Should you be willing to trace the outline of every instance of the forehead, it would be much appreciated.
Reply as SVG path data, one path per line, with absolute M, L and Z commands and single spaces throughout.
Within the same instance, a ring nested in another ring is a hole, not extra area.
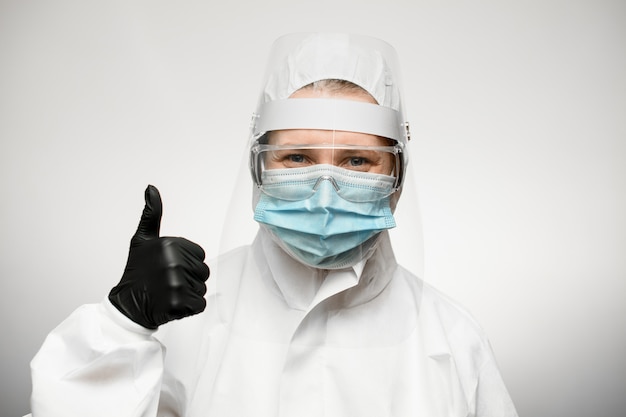
M 277 130 L 268 133 L 268 143 L 274 145 L 321 145 L 326 144 L 330 145 L 334 144 L 368 146 L 385 146 L 390 145 L 392 141 L 388 139 L 373 135 L 355 132 L 325 130 L 305 129 L 292 129 L 288 130 Z

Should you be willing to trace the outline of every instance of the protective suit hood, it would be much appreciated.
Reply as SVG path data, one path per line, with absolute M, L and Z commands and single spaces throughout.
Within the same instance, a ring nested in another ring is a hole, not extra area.
M 398 70 L 394 72 L 388 62 L 393 59 L 393 50 L 391 46 L 376 39 L 352 35 L 331 33 L 287 35 L 277 40 L 274 45 L 274 52 L 270 58 L 266 83 L 262 92 L 261 102 L 285 99 L 297 90 L 313 82 L 326 79 L 336 79 L 349 81 L 365 89 L 380 105 L 400 111 L 401 103 Z

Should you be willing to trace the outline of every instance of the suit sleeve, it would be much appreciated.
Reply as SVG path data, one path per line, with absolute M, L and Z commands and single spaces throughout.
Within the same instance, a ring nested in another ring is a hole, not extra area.
M 82 417 L 86 416 L 155 417 L 160 406 L 172 410 L 169 415 L 177 415 L 174 404 L 159 404 L 163 378 L 165 349 L 159 341 L 153 337 L 153 332 L 134 323 L 120 313 L 105 299 L 102 303 L 86 305 L 79 308 L 49 334 L 31 363 L 32 388 L 31 409 L 33 417 Z
M 476 389 L 476 417 L 518 417 L 516 409 L 503 380 L 490 346 L 487 346 L 487 359 L 482 366 L 478 376 L 478 381 Z

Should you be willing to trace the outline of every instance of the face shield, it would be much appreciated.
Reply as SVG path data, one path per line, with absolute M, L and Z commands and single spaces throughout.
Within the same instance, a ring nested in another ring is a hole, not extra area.
M 291 34 L 278 39 L 273 46 L 263 87 L 251 124 L 250 169 L 255 185 L 255 220 L 268 230 L 277 242 L 288 254 L 307 265 L 318 268 L 335 269 L 354 265 L 373 253 L 380 232 L 395 227 L 392 210 L 400 193 L 408 160 L 406 146 L 409 139 L 409 127 L 403 112 L 398 65 L 394 49 L 387 44 L 371 37 L 342 34 Z
M 348 267 L 366 259 L 373 253 L 380 235 L 395 226 L 394 214 L 399 196 L 407 179 L 409 128 L 404 109 L 398 60 L 394 49 L 384 41 L 360 35 L 317 33 L 301 33 L 280 37 L 272 46 L 259 98 L 251 122 L 247 163 L 254 185 L 253 197 L 254 219 L 284 251 L 303 264 L 314 268 L 333 269 Z

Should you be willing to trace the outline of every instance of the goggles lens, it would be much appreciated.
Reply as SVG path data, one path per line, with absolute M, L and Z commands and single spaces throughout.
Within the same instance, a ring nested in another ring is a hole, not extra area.
M 349 201 L 360 202 L 382 199 L 390 195 L 398 189 L 402 173 L 402 158 L 400 146 L 314 145 L 278 145 L 256 144 L 251 148 L 251 169 L 257 186 L 266 194 L 280 199 L 293 201 L 306 199 L 313 195 L 325 181 L 329 181 L 341 197 Z

